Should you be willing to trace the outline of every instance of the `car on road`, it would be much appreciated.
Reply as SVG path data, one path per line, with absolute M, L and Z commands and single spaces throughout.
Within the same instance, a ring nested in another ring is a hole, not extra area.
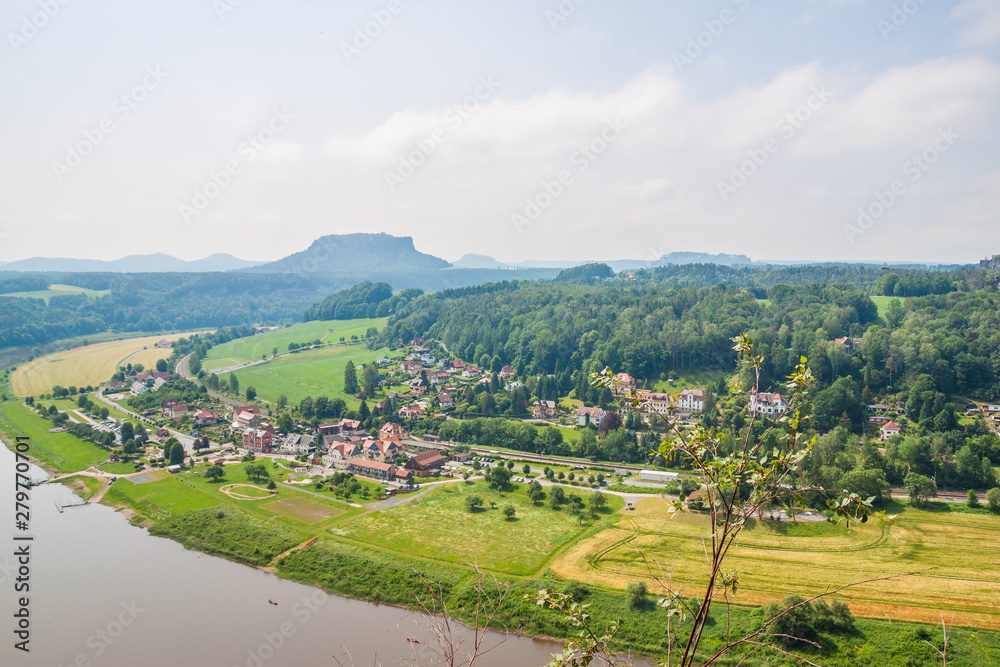
M 634 510 L 635 509 L 634 504 L 635 503 L 629 502 L 626 505 L 626 509 L 630 510 Z

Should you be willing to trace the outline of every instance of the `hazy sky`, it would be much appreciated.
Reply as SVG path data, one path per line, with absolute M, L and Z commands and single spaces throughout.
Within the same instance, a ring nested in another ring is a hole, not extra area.
M 417 249 L 453 260 L 468 251 L 505 260 L 651 258 L 670 251 L 742 252 L 756 259 L 855 259 L 973 261 L 1000 251 L 1000 0 L 931 3 L 926 0 L 715 0 L 702 2 L 627 0 L 390 0 L 343 2 L 312 0 L 4 0 L 0 12 L 5 45 L 0 46 L 0 202 L 0 260 L 57 255 L 106 259 L 159 250 L 188 260 L 223 251 L 248 259 L 277 259 L 326 234 L 377 231 L 414 237 Z

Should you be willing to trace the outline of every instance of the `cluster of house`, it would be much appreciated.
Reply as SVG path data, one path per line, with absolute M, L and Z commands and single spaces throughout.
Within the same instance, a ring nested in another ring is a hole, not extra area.
M 884 414 L 877 414 L 869 417 L 869 424 L 880 425 L 879 432 L 880 438 L 883 442 L 902 432 L 900 425 L 894 420 Z M 1000 424 L 1000 404 L 985 404 L 981 406 L 970 402 L 966 408 L 971 412 L 983 411 L 995 424 Z M 873 404 L 866 406 L 869 412 L 885 413 L 893 410 L 890 406 L 883 404 Z M 905 402 L 898 402 L 895 409 L 897 416 L 906 414 Z
M 186 416 L 190 416 L 193 423 L 197 425 L 210 425 L 220 422 L 220 416 L 214 412 L 204 409 L 191 410 L 188 405 L 179 403 L 175 397 L 161 401 L 160 413 L 176 422 L 181 420 Z
M 128 389 L 133 395 L 137 396 L 151 390 L 156 392 L 172 378 L 170 371 L 137 371 L 130 369 L 125 374 L 125 380 L 112 380 L 107 383 L 106 388 L 112 392 L 122 392 Z
M 394 462 L 404 451 L 403 441 L 410 437 L 405 428 L 395 423 L 386 423 L 374 438 L 368 435 L 361 421 L 349 419 L 319 425 L 317 434 L 290 433 L 281 440 L 273 426 L 264 422 L 257 406 L 237 406 L 234 410 L 233 429 L 242 432 L 243 448 L 255 453 L 264 454 L 278 453 L 299 456 L 306 455 L 308 463 L 351 472 L 380 480 L 410 480 L 414 476 L 427 476 L 444 465 L 445 459 L 438 450 L 432 450 L 411 458 L 400 468 Z

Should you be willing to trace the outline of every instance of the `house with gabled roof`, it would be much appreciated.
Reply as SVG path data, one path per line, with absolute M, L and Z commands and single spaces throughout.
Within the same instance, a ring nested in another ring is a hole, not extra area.
M 579 426 L 586 426 L 590 424 L 599 427 L 605 415 L 604 410 L 598 407 L 592 407 L 580 406 L 577 410 L 577 422 Z
M 347 469 L 351 472 L 362 475 L 383 480 L 388 480 L 394 477 L 396 469 L 395 465 L 361 458 L 354 458 L 349 461 Z
M 341 442 L 335 442 L 328 447 L 322 458 L 322 462 L 324 466 L 340 469 L 347 469 L 350 461 L 353 459 L 363 457 L 363 451 L 362 447 L 359 443 Z
M 891 421 L 880 428 L 880 441 L 886 441 L 893 436 L 901 434 L 901 430 L 898 424 L 893 421 Z
M 405 464 L 405 468 L 412 471 L 415 476 L 422 477 L 429 476 L 433 471 L 439 469 L 444 466 L 446 462 L 444 457 L 438 449 L 431 449 L 412 458 Z
M 409 438 L 409 433 L 402 425 L 392 422 L 386 422 L 379 431 L 380 438 L 394 438 L 400 441 Z
M 558 414 L 558 405 L 555 401 L 547 400 L 533 402 L 532 411 L 532 417 L 535 419 L 550 419 L 556 417 Z
M 413 406 L 405 406 L 400 409 L 398 413 L 401 418 L 416 420 L 422 418 L 423 414 L 423 410 L 419 407 Z
M 199 409 L 193 413 L 192 418 L 194 423 L 199 425 L 214 424 L 220 420 L 218 415 L 211 411 L 204 409 Z
M 268 430 L 254 428 L 243 431 L 243 447 L 255 453 L 270 453 L 273 445 L 273 436 Z
M 787 408 L 787 404 L 779 393 L 751 392 L 749 407 L 751 411 L 762 415 L 773 416 L 781 415 Z
M 622 372 L 617 374 L 615 377 L 615 389 L 616 393 L 627 393 L 635 390 L 637 386 L 637 381 L 630 374 Z

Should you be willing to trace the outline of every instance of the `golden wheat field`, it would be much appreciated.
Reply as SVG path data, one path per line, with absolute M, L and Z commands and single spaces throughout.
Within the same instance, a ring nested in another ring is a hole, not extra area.
M 163 339 L 174 341 L 189 334 L 168 334 L 95 344 L 76 348 L 41 357 L 22 365 L 11 375 L 11 388 L 17 396 L 32 396 L 49 392 L 56 384 L 64 387 L 96 385 L 109 379 L 122 360 L 134 353 L 139 352 L 131 361 L 141 363 L 150 368 L 157 359 L 169 357 L 171 350 L 154 348 L 155 343 Z
M 939 622 L 942 614 L 960 624 L 1000 628 L 1000 517 L 943 510 L 927 511 L 901 507 L 894 523 L 852 524 L 850 528 L 826 522 L 753 522 L 730 552 L 725 571 L 737 570 L 739 577 L 738 603 L 759 604 L 790 594 L 806 596 L 883 574 L 925 571 L 895 580 L 866 584 L 837 594 L 857 614 L 870 617 Z M 613 527 L 578 543 L 559 556 L 550 568 L 556 575 L 616 588 L 644 578 L 651 585 L 651 574 L 659 572 L 658 560 L 666 570 L 673 568 L 673 583 L 686 582 L 686 592 L 694 595 L 706 580 L 706 554 L 701 540 L 709 534 L 707 515 L 683 512 L 671 519 L 661 498 L 645 498 Z

